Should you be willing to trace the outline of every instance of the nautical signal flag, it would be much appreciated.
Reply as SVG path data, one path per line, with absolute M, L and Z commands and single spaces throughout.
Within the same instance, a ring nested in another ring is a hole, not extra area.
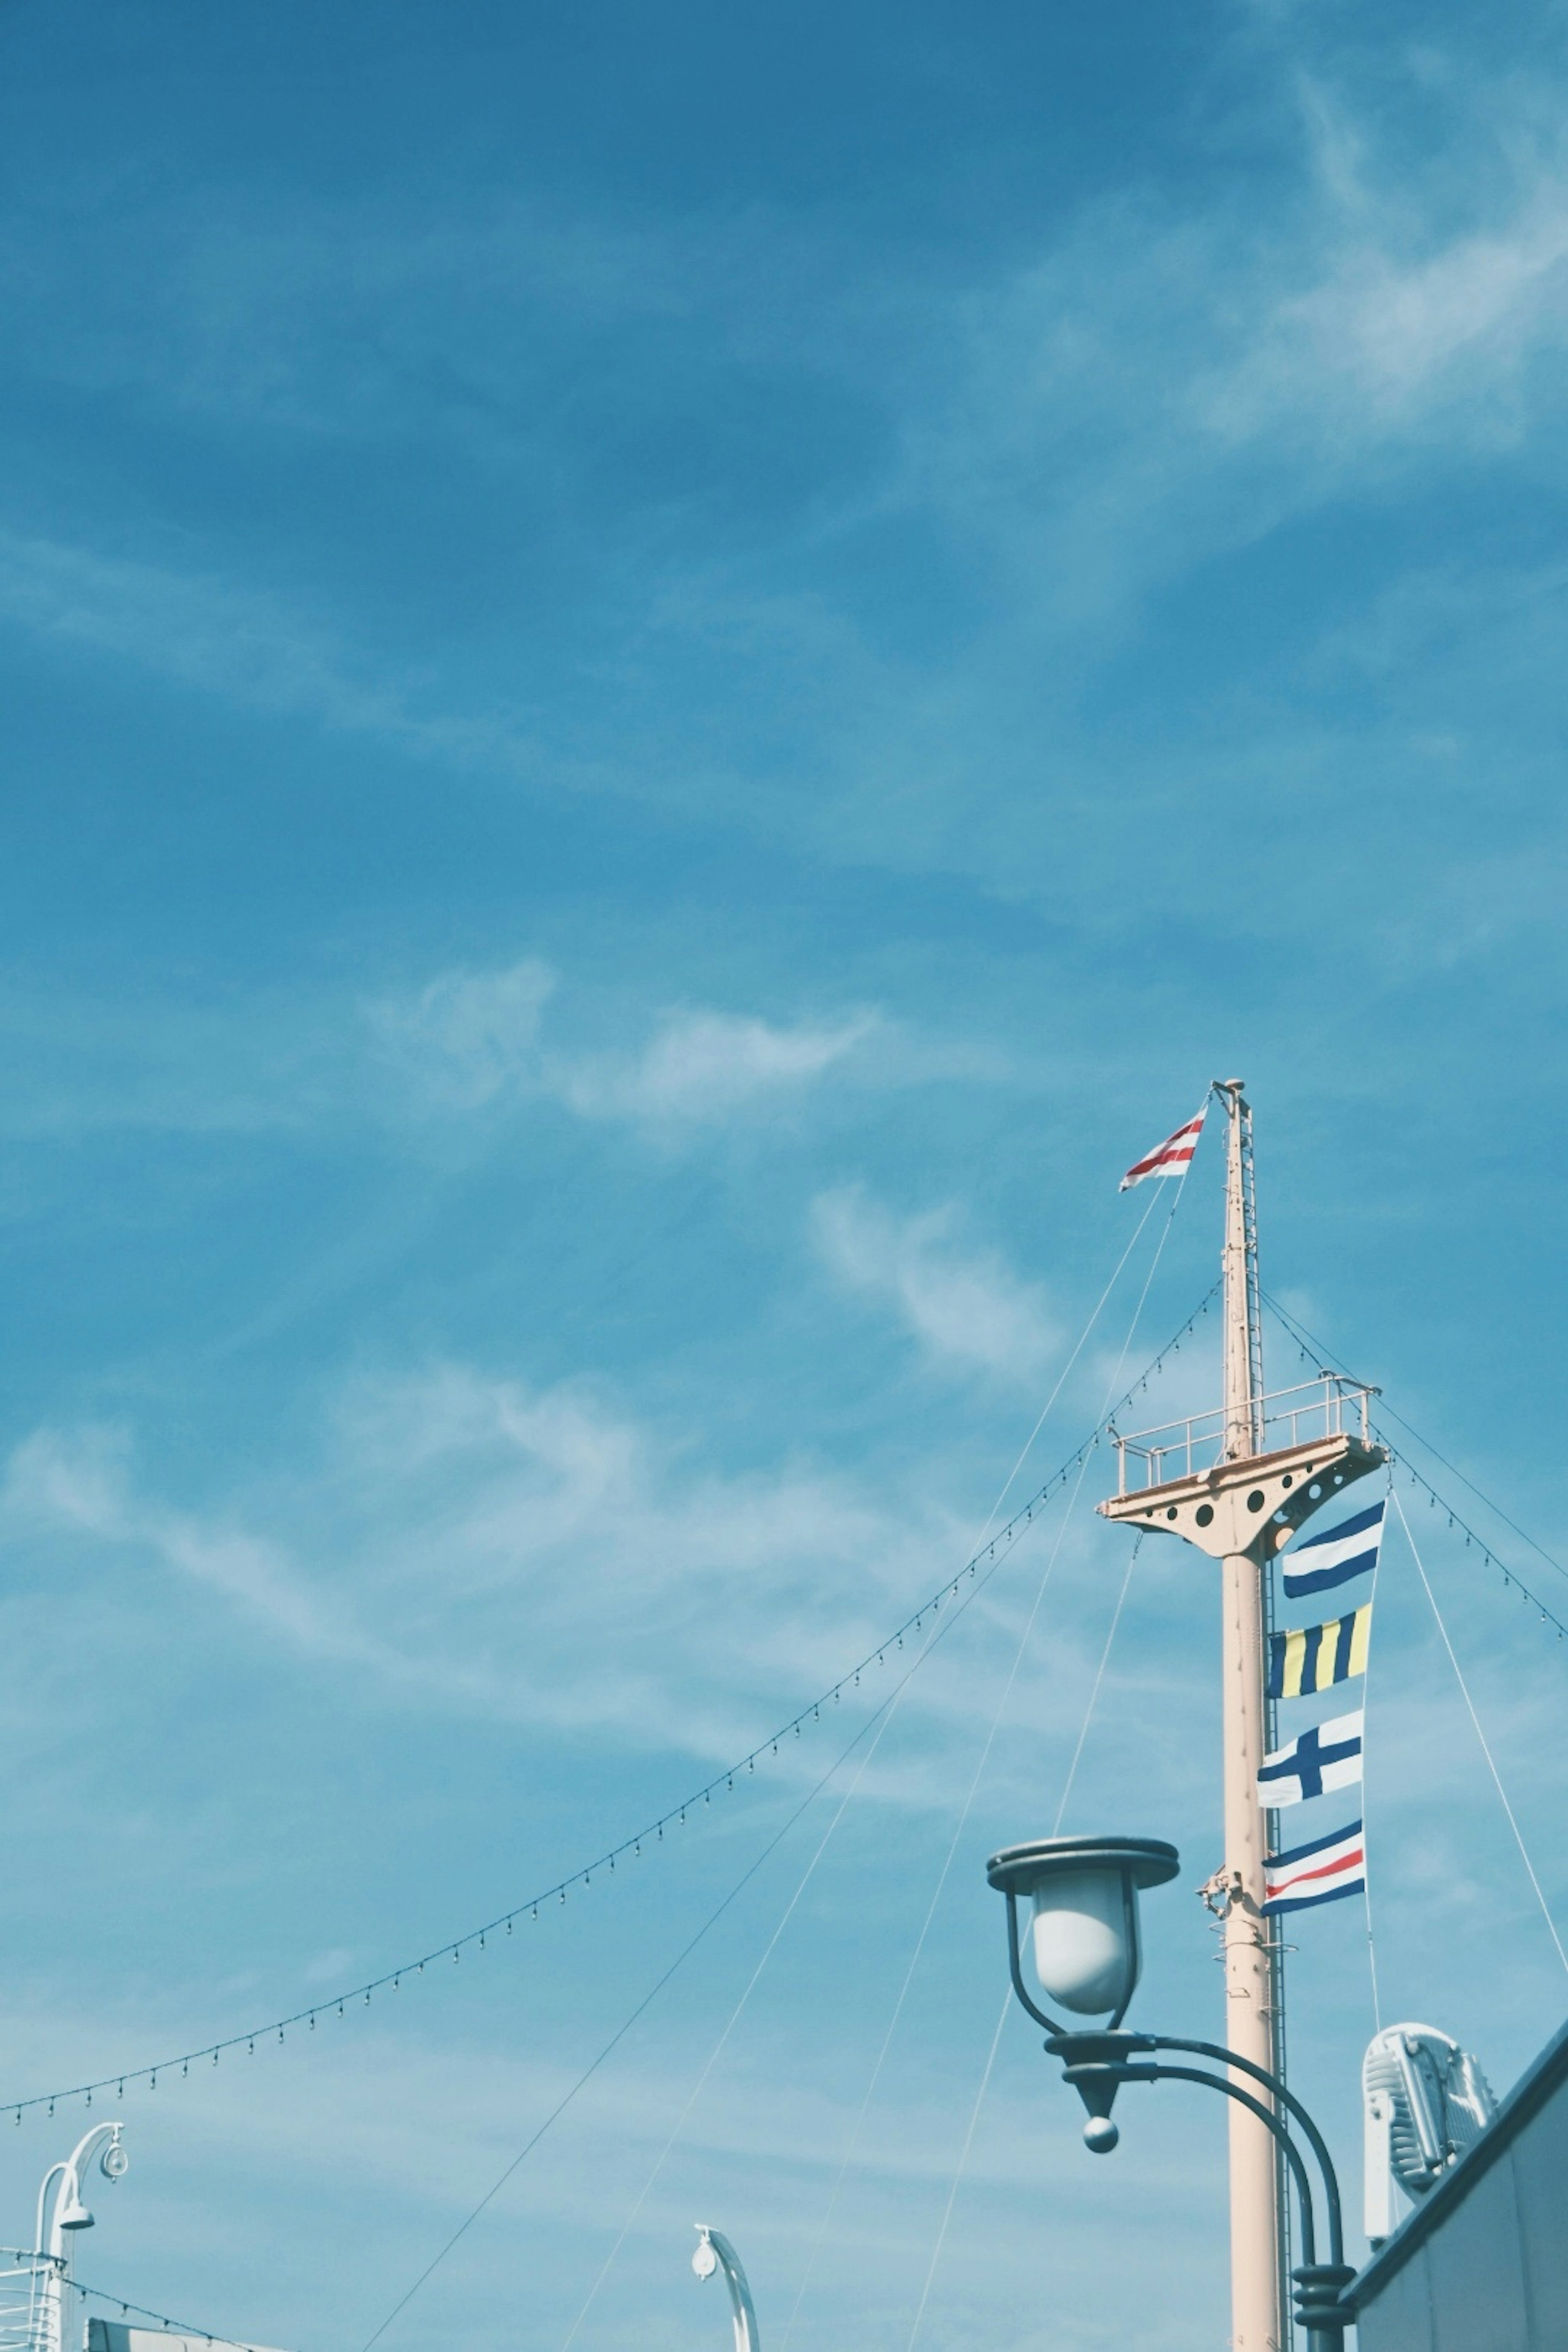
M 1363 1824 L 1359 1820 L 1346 1828 L 1265 1860 L 1266 1899 L 1261 1908 L 1264 1916 L 1310 1907 L 1365 1891 L 1365 1860 Z
M 1310 1728 L 1283 1748 L 1266 1756 L 1258 1776 L 1258 1800 L 1266 1810 L 1295 1803 L 1362 1780 L 1363 1709 L 1330 1720 Z
M 1291 1547 L 1282 1570 L 1286 1596 L 1299 1599 L 1337 1586 L 1376 1567 L 1386 1505 L 1384 1499 L 1322 1533 L 1308 1537 Z
M 1184 1175 L 1192 1160 L 1206 1113 L 1207 1097 L 1196 1116 L 1169 1137 L 1153 1150 L 1132 1165 L 1122 1178 L 1119 1190 L 1123 1192 L 1146 1179 Z
M 1369 1601 L 1345 1616 L 1312 1626 L 1269 1635 L 1268 1696 L 1272 1698 L 1294 1698 L 1317 1692 L 1366 1672 L 1373 1603 Z

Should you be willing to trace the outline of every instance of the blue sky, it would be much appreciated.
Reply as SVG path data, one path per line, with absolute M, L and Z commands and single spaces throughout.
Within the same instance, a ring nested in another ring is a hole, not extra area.
M 1262 5 L 804 10 L 209 7 L 15 0 L 0 15 L 5 338 L 0 617 L 8 788 L 0 905 L 4 1766 L 11 1803 L 4 2098 L 149 2062 L 327 1996 L 498 1912 L 636 1828 L 831 1683 L 967 1557 L 1146 1201 L 1114 1181 L 1220 1076 L 1245 1073 L 1258 1112 L 1265 1281 L 1550 1549 L 1559 1519 L 1567 173 L 1563 13 Z M 907 2348 L 1003 1992 L 987 1851 L 1051 1826 L 1123 1577 L 1125 1541 L 1092 1520 L 1100 1460 L 1070 1516 L 1032 1532 L 911 1684 L 800 1892 L 854 1763 L 793 1829 L 680 1974 L 382 2342 L 672 2347 L 723 2342 L 724 2312 L 686 2271 L 694 2219 L 726 2229 L 749 2259 L 767 2342 Z M 317 2032 L 125 2100 L 132 2169 L 79 2252 L 80 2275 L 162 2311 L 307 2352 L 357 2349 L 851 1734 L 843 1717 L 638 1865 L 493 1949 Z M 1224 2328 L 1223 2121 L 1152 2093 L 1098 2164 L 1019 2019 L 1005 2028 L 916 2340 L 921 2349 L 1207 2346 Z M 1406 1550 L 1391 1540 L 1378 1605 L 1368 1784 L 1384 2012 L 1446 2026 L 1505 2084 L 1562 2019 L 1563 1980 Z M 1217 2031 L 1216 1976 L 1194 1887 L 1217 1859 L 1216 1602 L 1202 1562 L 1142 1555 L 1081 1757 L 1067 1824 L 1174 1837 L 1184 1874 L 1149 1905 L 1148 2021 Z M 1433 1513 L 1412 1522 L 1549 1900 L 1563 1918 L 1562 1650 Z M 1218 1253 L 1219 1156 L 1210 1132 L 1128 1342 L 1163 1216 L 1152 1222 L 1012 1490 L 1044 1477 L 1210 1286 Z M 1364 1937 L 1349 1906 L 1301 1924 L 1291 1988 L 1295 2073 L 1357 2180 L 1356 2065 L 1372 2021 Z M 4 2134 L 5 2236 L 26 2235 L 37 2179 L 80 2126 L 63 2112 Z M 1213 1319 L 1149 1397 L 1150 1421 L 1209 1401 Z M 950 1846 L 953 1859 L 862 2125 L 855 2117 Z M 780 1938 L 640 2206 L 652 2168 L 796 1891 Z

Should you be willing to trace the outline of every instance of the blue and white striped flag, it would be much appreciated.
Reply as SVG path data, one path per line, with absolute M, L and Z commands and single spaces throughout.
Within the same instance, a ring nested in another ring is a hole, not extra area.
M 1382 1500 L 1323 1533 L 1308 1537 L 1290 1548 L 1283 1570 L 1284 1591 L 1289 1598 L 1300 1598 L 1337 1586 L 1376 1567 L 1386 1502 Z

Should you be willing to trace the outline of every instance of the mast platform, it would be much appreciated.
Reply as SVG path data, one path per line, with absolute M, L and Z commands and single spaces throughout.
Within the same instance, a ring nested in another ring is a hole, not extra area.
M 1324 1372 L 1318 1381 L 1260 1399 L 1263 1448 L 1255 1454 L 1226 1454 L 1226 1416 L 1216 1411 L 1129 1436 L 1110 1432 L 1119 1455 L 1119 1492 L 1098 1506 L 1099 1513 L 1114 1522 L 1180 1536 L 1211 1557 L 1270 1557 L 1288 1546 L 1300 1524 L 1334 1494 L 1384 1465 L 1387 1453 L 1370 1436 L 1370 1403 L 1377 1390 Z M 1180 1475 L 1166 1477 L 1167 1467 L 1180 1465 Z

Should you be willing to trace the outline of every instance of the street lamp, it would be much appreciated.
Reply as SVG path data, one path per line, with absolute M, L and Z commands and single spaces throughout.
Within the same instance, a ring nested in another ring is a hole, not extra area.
M 700 2242 L 692 2256 L 692 2268 L 699 2280 L 705 2281 L 721 2270 L 729 2291 L 732 2314 L 735 2352 L 760 2352 L 760 2341 L 754 2310 L 745 2272 L 729 2240 L 709 2225 L 696 2224 Z
M 987 1863 L 987 1880 L 1005 1896 L 1011 1980 L 1023 2008 L 1047 2031 L 1046 2051 L 1062 2061 L 1064 2078 L 1077 2090 L 1088 2113 L 1083 2137 L 1093 2153 L 1110 2153 L 1120 2138 L 1110 2110 L 1122 2083 L 1183 2080 L 1215 2089 L 1247 2108 L 1276 2137 L 1297 2190 L 1303 2262 L 1295 2271 L 1297 2312 L 1315 2352 L 1334 2352 L 1353 2315 L 1339 2303 L 1341 2291 L 1356 2274 L 1344 2262 L 1340 2191 L 1329 2150 L 1308 2111 L 1277 2075 L 1218 2044 L 1124 2030 L 1121 2023 L 1141 1974 L 1138 1892 L 1173 1879 L 1180 1866 L 1176 1850 L 1165 1842 L 1126 1838 L 1055 1838 L 1004 1849 Z M 1320 2263 L 1311 2180 L 1297 2141 L 1277 2110 L 1228 2077 L 1190 2066 L 1142 2063 L 1134 2054 L 1162 2050 L 1205 2057 L 1262 2085 L 1298 2125 L 1322 2174 L 1330 2260 Z M 1080 2016 L 1108 2013 L 1102 2026 L 1069 2030 L 1039 2007 L 1026 1986 L 1021 1961 L 1018 1906 L 1025 1899 L 1032 1904 L 1031 1937 L 1035 1971 L 1047 2000 Z
M 82 2137 L 69 2158 L 50 2167 L 40 2186 L 37 2208 L 35 2293 L 30 2318 L 28 2352 L 63 2352 L 63 2308 L 65 2289 L 68 2280 L 70 2233 L 94 2226 L 94 2218 L 82 2198 L 82 2179 L 96 2154 L 100 2173 L 112 2183 L 125 2176 L 130 2161 L 121 2141 L 122 2126 L 119 2121 L 96 2125 Z

